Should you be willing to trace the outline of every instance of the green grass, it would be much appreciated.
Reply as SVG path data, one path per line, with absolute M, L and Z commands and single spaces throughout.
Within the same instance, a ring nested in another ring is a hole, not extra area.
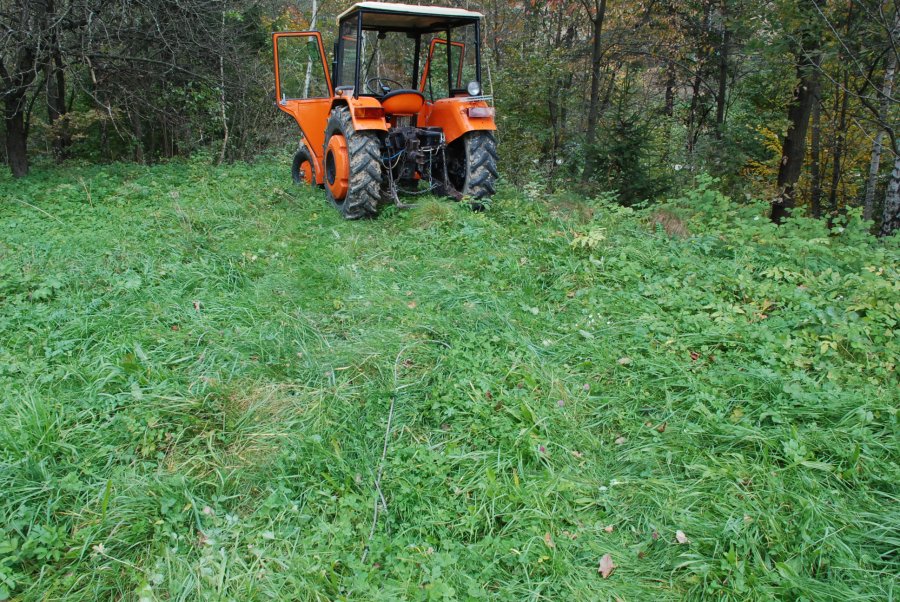
M 607 202 L 505 187 L 485 213 L 436 199 L 368 222 L 344 223 L 318 193 L 291 187 L 286 160 L 216 168 L 197 162 L 147 168 L 127 165 L 44 170 L 23 181 L 0 182 L 0 600 L 669 600 L 895 600 L 900 532 L 898 445 L 898 244 L 870 239 L 854 216 L 832 231 L 805 219 L 775 230 L 759 204 L 737 205 L 715 193 L 708 182 L 667 205 L 662 221 L 680 218 L 691 233 L 670 239 L 647 211 L 630 211 Z M 380 489 L 386 502 L 369 541 L 382 448 L 392 398 L 396 402 Z M 607 580 L 596 569 L 607 552 L 618 567 Z

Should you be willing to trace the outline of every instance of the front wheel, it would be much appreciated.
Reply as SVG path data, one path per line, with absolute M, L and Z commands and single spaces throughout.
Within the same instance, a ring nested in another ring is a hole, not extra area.
M 446 151 L 447 174 L 450 185 L 463 195 L 476 199 L 481 199 L 491 196 L 495 193 L 495 182 L 498 176 L 497 167 L 497 158 L 496 141 L 491 131 L 475 131 L 467 133 L 447 146 Z
M 298 185 L 304 184 L 310 186 L 316 185 L 316 178 L 313 161 L 308 150 L 305 145 L 301 145 L 295 154 L 293 159 L 291 171 L 293 182 Z

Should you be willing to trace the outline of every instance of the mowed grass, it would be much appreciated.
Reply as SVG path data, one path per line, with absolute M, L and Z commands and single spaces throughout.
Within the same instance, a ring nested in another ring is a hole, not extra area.
M 889 600 L 897 598 L 900 533 L 898 446 L 898 244 L 873 240 L 854 218 L 833 228 L 801 220 L 775 230 L 759 204 L 739 205 L 722 198 L 708 182 L 660 209 L 629 211 L 602 200 L 504 186 L 485 213 L 433 198 L 408 211 L 387 210 L 377 221 L 344 223 L 317 192 L 291 187 L 287 159 L 215 168 L 203 162 L 40 170 L 24 181 L 0 180 L 0 598 L 16 600 Z M 607 579 L 597 573 L 605 553 L 617 566 Z M 395 405 L 383 465 L 381 461 L 392 399 Z

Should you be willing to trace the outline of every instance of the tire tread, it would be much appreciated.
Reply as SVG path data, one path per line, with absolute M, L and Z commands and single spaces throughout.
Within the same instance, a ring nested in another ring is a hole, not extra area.
M 347 142 L 350 163 L 349 168 L 350 172 L 349 187 L 346 197 L 342 202 L 335 201 L 326 185 L 326 194 L 332 203 L 346 219 L 351 220 L 369 218 L 377 216 L 382 184 L 381 153 L 381 144 L 377 134 L 373 132 L 359 132 L 354 129 L 349 110 L 346 106 L 340 106 L 333 109 L 326 128 L 325 148 L 331 136 L 338 133 L 344 136 Z

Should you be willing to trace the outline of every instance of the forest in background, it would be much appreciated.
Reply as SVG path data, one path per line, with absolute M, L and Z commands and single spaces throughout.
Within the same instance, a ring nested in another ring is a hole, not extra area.
M 484 211 L 424 194 L 410 207 L 384 206 L 378 220 L 346 221 L 313 187 L 292 185 L 289 159 L 298 142 L 298 124 L 274 106 L 271 31 L 320 29 L 330 50 L 336 16 L 349 2 L 262 0 L 0 0 L 0 161 L 0 344 L 0 602 L 219 600 L 760 601 L 881 602 L 898 598 L 900 339 L 900 235 L 900 173 L 894 95 L 898 4 L 851 0 L 467 3 L 484 12 L 484 83 L 497 100 L 501 181 Z
M 771 218 L 779 223 L 792 211 L 829 220 L 856 207 L 882 236 L 900 228 L 900 158 L 894 85 L 900 24 L 897 0 L 717 0 L 659 1 L 555 0 L 548 2 L 440 2 L 484 12 L 483 42 L 488 90 L 493 92 L 498 113 L 502 176 L 511 181 L 579 189 L 587 194 L 615 190 L 622 205 L 657 200 L 692 185 L 699 174 L 715 176 L 736 202 L 759 198 L 772 202 Z M 329 49 L 335 32 L 334 18 L 353 2 L 324 0 L 0 0 L 0 92 L 3 102 L 2 157 L 15 177 L 26 176 L 31 165 L 58 162 L 158 161 L 205 152 L 212 162 L 247 160 L 296 142 L 298 128 L 275 109 L 270 32 L 319 29 Z

